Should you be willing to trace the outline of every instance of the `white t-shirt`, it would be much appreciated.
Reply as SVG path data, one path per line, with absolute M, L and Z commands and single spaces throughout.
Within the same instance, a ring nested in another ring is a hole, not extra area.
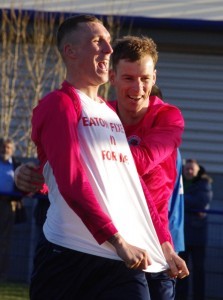
M 152 222 L 145 198 L 131 152 L 129 148 L 122 124 L 115 112 L 104 103 L 95 102 L 82 92 L 78 91 L 80 97 L 82 109 L 82 114 L 78 126 L 78 134 L 80 146 L 81 159 L 81 163 L 94 192 L 95 196 L 103 210 L 111 219 L 118 231 L 128 243 L 147 250 L 152 261 L 152 265 L 145 271 L 154 272 L 159 272 L 164 270 L 168 267 Z M 107 258 L 120 260 L 113 247 L 107 242 L 99 245 L 82 221 L 80 217 L 73 211 L 64 199 L 60 192 L 50 163 L 47 161 L 44 167 L 44 177 L 49 189 L 49 199 L 51 204 L 47 214 L 47 219 L 44 225 L 44 234 L 48 240 L 59 245 L 82 252 Z

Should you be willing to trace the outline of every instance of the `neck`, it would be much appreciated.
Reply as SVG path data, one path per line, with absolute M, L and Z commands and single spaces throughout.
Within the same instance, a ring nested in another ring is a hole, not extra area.
M 118 111 L 117 112 L 119 117 L 123 124 L 124 125 L 135 125 L 139 123 L 143 118 L 146 113 L 147 109 L 147 106 L 146 108 L 142 108 L 140 111 L 136 112 L 127 111 L 123 110 L 118 107 Z
M 98 93 L 99 86 L 92 86 L 85 84 L 87 83 L 80 82 L 76 80 L 73 80 L 73 78 L 68 76 L 67 75 L 66 80 L 67 82 L 77 89 L 84 93 L 90 98 L 95 101 L 99 102 Z

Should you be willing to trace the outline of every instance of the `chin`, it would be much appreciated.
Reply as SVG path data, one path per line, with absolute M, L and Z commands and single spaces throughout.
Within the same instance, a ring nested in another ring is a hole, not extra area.
M 104 75 L 100 76 L 101 85 L 102 84 L 107 83 L 109 79 L 108 76 L 109 75 L 106 75 L 102 76 Z

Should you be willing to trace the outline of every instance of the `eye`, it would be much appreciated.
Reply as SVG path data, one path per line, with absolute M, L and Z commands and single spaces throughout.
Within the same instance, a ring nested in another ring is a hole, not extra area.
M 131 81 L 133 79 L 130 77 L 125 77 L 123 78 L 127 81 Z
M 101 44 L 103 42 L 103 38 L 97 37 L 99 38 L 95 38 L 94 42 L 97 44 Z
M 141 79 L 142 82 L 146 82 L 146 83 L 150 81 L 150 78 L 149 77 L 145 77 Z

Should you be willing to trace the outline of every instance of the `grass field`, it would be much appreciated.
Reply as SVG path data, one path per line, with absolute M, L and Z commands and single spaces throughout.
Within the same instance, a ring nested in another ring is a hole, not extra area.
M 28 289 L 28 285 L 24 284 L 14 283 L 6 283 L 2 284 L 1 282 L 0 287 L 0 299 L 3 300 L 29 300 Z

